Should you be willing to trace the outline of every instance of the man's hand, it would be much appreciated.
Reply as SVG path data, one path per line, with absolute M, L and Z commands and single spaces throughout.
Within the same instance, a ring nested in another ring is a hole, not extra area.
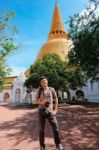
M 57 113 L 57 110 L 50 110 L 48 107 L 47 109 L 48 111 L 54 115 L 58 114 Z
M 53 110 L 52 112 L 54 116 L 55 115 L 57 114 L 57 110 Z

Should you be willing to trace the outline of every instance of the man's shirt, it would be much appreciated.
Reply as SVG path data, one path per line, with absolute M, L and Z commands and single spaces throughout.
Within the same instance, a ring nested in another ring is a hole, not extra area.
M 39 89 L 37 90 L 36 97 L 37 100 L 40 99 L 40 101 L 43 101 L 41 102 L 46 101 L 46 103 L 38 106 L 40 107 L 38 108 L 47 108 L 47 107 L 52 110 L 53 110 L 53 102 L 56 97 L 57 99 L 57 95 L 55 89 L 51 87 L 46 88 L 48 89 L 42 89 L 41 93 L 39 90 L 41 89 Z M 47 105 L 48 103 L 48 107 Z

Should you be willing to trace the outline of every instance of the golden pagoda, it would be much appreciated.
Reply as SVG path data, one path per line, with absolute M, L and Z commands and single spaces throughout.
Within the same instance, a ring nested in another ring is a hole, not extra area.
M 62 21 L 62 20 L 59 9 L 57 4 L 55 4 L 54 12 L 52 22 L 51 28 L 49 33 L 47 42 L 44 44 L 40 50 L 38 55 L 36 61 L 40 59 L 41 60 L 43 56 L 44 55 L 48 53 L 54 53 L 58 54 L 63 61 L 67 58 L 68 51 L 69 49 L 69 45 L 68 34 L 65 30 L 64 25 Z
M 43 45 L 39 52 L 38 57 L 37 55 L 36 61 L 40 60 L 39 59 L 41 60 L 44 55 L 50 53 L 54 53 L 58 54 L 63 61 L 65 61 L 67 59 L 67 55 L 69 50 L 70 40 L 68 38 L 68 34 L 65 30 L 64 25 L 62 21 L 62 20 L 59 9 L 57 4 L 55 4 L 54 13 L 53 15 L 51 28 L 49 33 L 47 42 Z M 30 74 L 30 69 L 27 69 L 25 72 L 25 76 L 28 77 Z

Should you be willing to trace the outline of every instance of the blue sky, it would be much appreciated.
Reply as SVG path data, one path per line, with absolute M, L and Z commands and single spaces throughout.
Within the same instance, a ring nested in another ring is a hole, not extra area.
M 53 12 L 54 7 L 55 5 L 55 1 L 57 0 L 0 0 L 0 11 L 15 11 L 16 15 L 16 16 L 12 23 L 18 28 L 19 32 L 16 36 L 16 38 L 15 40 L 17 44 L 21 43 L 21 47 L 13 54 L 9 56 L 7 60 L 9 65 L 13 68 L 14 72 L 13 71 L 12 75 L 17 75 L 19 74 L 28 68 L 29 68 L 30 65 L 34 63 L 38 53 L 43 44 L 47 41 L 47 37 L 50 30 L 51 23 Z M 74 13 L 82 12 L 85 8 L 86 4 L 88 4 L 88 0 L 58 0 L 58 4 L 61 14 L 64 23 L 65 22 L 69 20 L 69 16 L 73 16 Z M 69 28 L 68 23 L 64 25 L 67 31 L 68 31 Z

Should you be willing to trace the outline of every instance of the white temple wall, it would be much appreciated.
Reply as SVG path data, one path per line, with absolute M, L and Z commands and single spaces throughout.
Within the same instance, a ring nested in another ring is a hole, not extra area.
M 91 102 L 99 102 L 99 82 L 90 83 L 90 79 L 88 82 L 88 101 Z
M 13 104 L 15 102 L 22 103 L 24 99 L 25 95 L 25 91 L 23 85 L 16 85 L 13 87 L 12 96 Z M 19 93 L 16 91 L 19 90 Z
M 25 101 L 26 91 L 26 87 L 23 87 L 24 83 L 24 80 L 20 77 L 16 79 L 12 84 L 13 84 L 13 88 L 11 89 L 6 89 L 1 92 L 0 93 L 0 102 L 16 103 L 24 103 Z M 99 80 L 98 82 L 90 83 L 90 80 L 88 80 L 87 84 L 88 85 L 81 88 L 80 87 L 76 89 L 78 90 L 73 90 L 69 89 L 70 95 L 71 100 L 74 95 L 76 97 L 77 96 L 76 93 L 79 89 L 80 90 L 84 93 L 84 99 L 88 99 L 89 102 L 98 102 L 99 104 Z M 36 95 L 36 90 L 35 90 L 31 92 L 32 98 L 32 103 L 35 103 Z M 5 102 L 4 100 L 4 96 L 7 92 L 9 96 L 10 94 L 10 96 Z M 59 96 L 62 97 L 63 97 L 62 92 L 63 91 L 59 90 Z

